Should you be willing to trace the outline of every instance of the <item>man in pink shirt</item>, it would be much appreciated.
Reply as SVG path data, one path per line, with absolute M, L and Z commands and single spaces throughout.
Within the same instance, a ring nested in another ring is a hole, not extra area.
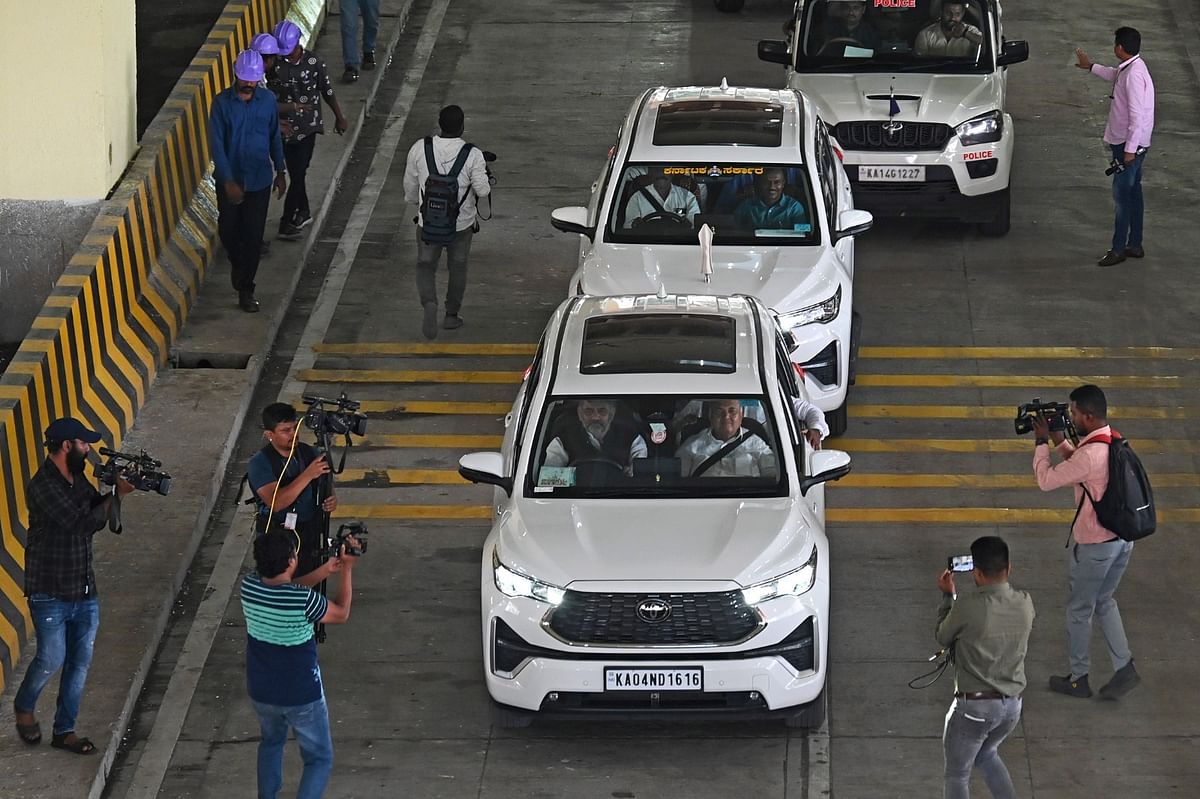
M 1114 53 L 1121 63 L 1115 68 L 1092 63 L 1083 49 L 1076 49 L 1077 65 L 1113 84 L 1112 101 L 1103 139 L 1112 150 L 1113 166 L 1113 194 L 1115 206 L 1115 226 L 1111 249 L 1098 261 L 1098 266 L 1107 267 L 1123 262 L 1127 257 L 1144 258 L 1142 242 L 1144 208 L 1141 182 L 1143 160 L 1150 145 L 1154 119 L 1154 85 L 1148 70 L 1140 55 L 1141 35 L 1135 28 L 1121 27 L 1115 31 Z
M 1036 442 L 1033 465 L 1039 488 L 1048 491 L 1067 486 L 1074 486 L 1077 511 L 1071 530 L 1074 540 L 1070 557 L 1070 597 L 1067 608 L 1067 625 L 1071 671 L 1067 676 L 1052 676 L 1049 681 L 1050 690 L 1081 698 L 1093 696 L 1088 681 L 1092 616 L 1098 620 L 1113 664 L 1114 677 L 1098 691 L 1103 699 L 1117 699 L 1139 684 L 1141 678 L 1136 671 L 1114 594 L 1128 565 L 1133 546 L 1101 525 L 1088 495 L 1098 501 L 1108 487 L 1108 443 L 1113 435 L 1106 418 L 1107 406 L 1105 395 L 1099 387 L 1090 384 L 1081 386 L 1069 394 L 1071 420 L 1077 432 L 1084 436 L 1077 447 L 1066 441 L 1062 432 L 1049 430 L 1047 419 L 1037 418 L 1033 423 Z M 1052 467 L 1049 442 L 1052 438 L 1063 461 Z

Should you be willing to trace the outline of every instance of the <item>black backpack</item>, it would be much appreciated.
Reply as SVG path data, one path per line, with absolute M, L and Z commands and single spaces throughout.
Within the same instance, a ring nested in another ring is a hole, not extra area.
M 460 196 L 458 179 L 473 146 L 470 142 L 463 144 L 449 172 L 443 175 L 438 172 L 434 156 L 432 137 L 426 136 L 424 140 L 425 157 L 428 171 L 420 206 L 423 241 L 430 244 L 448 244 L 454 241 L 460 206 L 466 196 L 465 192 Z
M 1143 465 L 1126 440 L 1118 436 L 1109 439 L 1109 480 L 1107 488 L 1099 500 L 1093 498 L 1083 485 L 1084 495 L 1092 502 L 1101 525 L 1126 541 L 1135 541 L 1153 534 L 1156 528 L 1156 516 L 1152 489 Z M 1105 443 L 1101 438 L 1095 439 L 1093 443 Z

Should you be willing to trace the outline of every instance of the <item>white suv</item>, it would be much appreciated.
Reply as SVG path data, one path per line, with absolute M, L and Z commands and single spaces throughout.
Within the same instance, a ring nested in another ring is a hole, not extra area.
M 1027 42 L 1004 40 L 999 0 L 810 0 L 796 4 L 790 41 L 761 41 L 758 48 L 760 59 L 787 65 L 787 85 L 803 91 L 816 105 L 845 154 L 845 163 L 858 203 L 880 214 L 954 218 L 978 224 L 986 234 L 1003 235 L 1010 229 L 1010 177 L 1014 136 L 1011 116 L 1006 112 L 1006 68 L 1029 58 Z
M 804 369 L 812 401 L 826 413 L 833 435 L 846 430 L 846 395 L 853 378 L 860 320 L 853 312 L 854 236 L 870 228 L 871 214 L 855 210 L 849 183 L 836 151 L 811 104 L 797 91 L 722 87 L 657 88 L 646 91 L 633 102 L 592 191 L 589 206 L 556 209 L 551 223 L 561 231 L 580 234 L 579 267 L 571 279 L 568 293 L 594 295 L 657 293 L 752 294 L 779 313 L 781 325 L 796 337 L 795 362 Z M 710 269 L 703 269 L 698 234 L 706 224 L 713 232 Z
M 473 482 L 495 485 L 493 526 L 484 543 L 481 575 L 484 670 L 497 724 L 520 727 L 541 716 L 780 718 L 795 726 L 819 726 L 824 719 L 829 615 L 829 563 L 823 484 L 849 472 L 849 455 L 833 450 L 812 451 L 793 417 L 793 401 L 805 396 L 771 312 L 752 297 L 655 296 L 571 297 L 554 313 L 508 417 L 501 451 L 463 455 L 459 472 Z

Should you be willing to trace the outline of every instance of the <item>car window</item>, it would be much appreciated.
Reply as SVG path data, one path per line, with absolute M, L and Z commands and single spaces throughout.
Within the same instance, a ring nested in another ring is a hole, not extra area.
M 797 69 L 846 71 L 965 72 L 990 71 L 992 60 L 987 13 L 983 0 L 812 0 L 802 14 Z
M 525 481 L 526 497 L 725 497 L 780 496 L 788 491 L 779 439 L 770 408 L 764 396 L 699 397 L 676 395 L 626 395 L 618 396 L 565 396 L 549 398 L 538 424 Z
M 827 218 L 831 227 L 837 228 L 837 173 L 827 133 L 824 125 L 818 117 L 815 133 L 815 144 L 822 195 L 825 203 Z
M 714 244 L 813 244 L 820 241 L 807 170 L 797 164 L 759 163 L 718 164 L 674 163 L 635 163 L 625 165 L 612 197 L 607 236 L 608 241 L 647 244 L 696 244 L 698 230 L 706 223 L 714 230 Z
M 525 436 L 525 428 L 528 422 L 530 406 L 535 395 L 542 371 L 545 340 L 544 335 L 538 346 L 533 359 L 524 376 L 522 388 L 523 394 L 516 421 L 516 429 L 511 463 L 506 465 L 511 475 L 514 464 L 520 461 L 520 449 Z

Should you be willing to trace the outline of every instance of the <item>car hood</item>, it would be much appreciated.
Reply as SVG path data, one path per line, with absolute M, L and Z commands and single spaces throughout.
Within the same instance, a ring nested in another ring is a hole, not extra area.
M 581 273 L 584 293 L 599 296 L 656 293 L 661 285 L 671 294 L 753 295 L 777 312 L 784 313 L 824 301 L 834 293 L 839 284 L 840 260 L 833 250 L 822 246 L 800 247 L 755 247 L 718 246 L 713 248 L 713 272 L 707 284 L 701 276 L 699 246 L 681 246 L 605 245 L 584 262 Z
M 812 534 L 802 511 L 803 504 L 787 498 L 736 500 L 647 500 L 535 500 L 523 503 L 501 519 L 497 543 L 504 564 L 546 582 L 565 587 L 575 582 L 608 581 L 733 581 L 743 587 L 772 578 L 800 564 L 800 558 L 808 552 Z
M 818 108 L 821 116 L 828 123 L 869 120 L 887 120 L 891 95 L 919 97 L 919 100 L 897 100 L 900 109 L 899 120 L 939 123 L 955 126 L 968 119 L 995 109 L 1000 105 L 999 78 L 996 74 L 982 75 L 978 74 L 962 75 L 898 73 L 870 73 L 846 75 L 798 74 L 793 75 L 793 82 Z

